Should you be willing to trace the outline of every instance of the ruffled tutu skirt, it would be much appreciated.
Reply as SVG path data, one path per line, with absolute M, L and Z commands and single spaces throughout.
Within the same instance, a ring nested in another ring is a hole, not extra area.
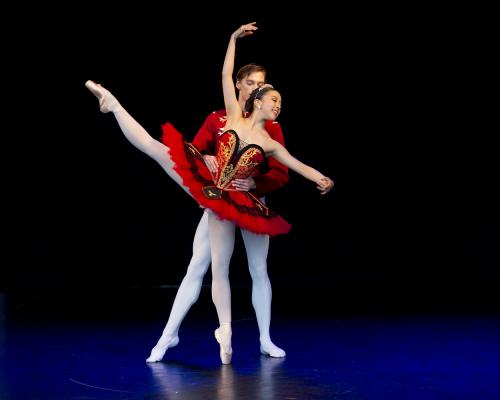
M 163 131 L 161 140 L 170 149 L 169 153 L 174 165 L 174 169 L 182 179 L 183 184 L 190 192 L 196 201 L 203 207 L 211 209 L 220 219 L 232 221 L 242 228 L 258 234 L 276 235 L 287 233 L 292 226 L 276 213 L 270 209 L 257 197 L 249 192 L 218 189 L 214 184 L 212 176 L 205 163 L 201 154 L 193 144 L 184 141 L 182 136 L 169 122 L 162 126 Z

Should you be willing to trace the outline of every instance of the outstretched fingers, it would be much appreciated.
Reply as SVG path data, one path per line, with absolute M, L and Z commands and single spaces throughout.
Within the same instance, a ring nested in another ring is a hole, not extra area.
M 245 24 L 240 26 L 234 33 L 236 38 L 246 37 L 244 36 L 252 35 L 258 28 L 259 27 L 255 26 L 256 22 L 250 22 L 252 23 Z

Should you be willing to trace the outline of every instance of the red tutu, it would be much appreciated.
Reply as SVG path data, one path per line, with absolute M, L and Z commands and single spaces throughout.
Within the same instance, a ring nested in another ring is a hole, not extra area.
M 257 173 L 259 164 L 264 160 L 264 153 L 260 146 L 251 144 L 240 150 L 240 142 L 237 132 L 230 130 L 223 133 L 217 143 L 216 152 L 219 169 L 217 176 L 213 177 L 207 167 L 202 156 L 193 144 L 184 141 L 182 136 L 170 123 L 163 124 L 162 142 L 170 149 L 169 153 L 174 165 L 174 170 L 181 176 L 183 183 L 201 206 L 212 209 L 219 218 L 234 222 L 243 229 L 259 234 L 276 235 L 286 233 L 290 230 L 291 225 L 269 208 L 254 195 L 250 192 L 231 190 L 231 180 L 245 178 Z

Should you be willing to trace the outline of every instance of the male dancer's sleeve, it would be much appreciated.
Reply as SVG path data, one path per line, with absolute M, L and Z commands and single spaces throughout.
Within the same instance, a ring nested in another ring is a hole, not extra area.
M 274 159 L 273 157 L 268 157 L 267 162 L 268 170 L 254 177 L 256 187 L 253 191 L 257 196 L 261 197 L 268 193 L 278 189 L 285 185 L 288 181 L 289 178 L 288 173 L 288 168 Z M 276 121 L 267 121 L 265 128 L 272 138 L 284 146 L 284 139 L 281 127 Z
M 218 113 L 214 111 L 209 115 L 208 115 L 203 124 L 193 139 L 192 143 L 198 150 L 202 154 L 208 154 L 213 155 L 215 152 L 215 134 L 217 131 L 216 125 L 216 121 L 218 121 L 219 117 Z

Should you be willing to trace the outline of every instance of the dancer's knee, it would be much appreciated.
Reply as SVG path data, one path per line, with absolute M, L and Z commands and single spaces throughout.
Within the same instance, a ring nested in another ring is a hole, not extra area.
M 187 278 L 191 280 L 203 279 L 207 271 L 210 264 L 210 260 L 200 259 L 195 259 L 193 258 L 190 263 L 187 270 L 186 274 L 186 278 Z
M 227 280 L 229 276 L 229 263 L 219 263 L 215 260 L 213 261 L 212 262 L 212 275 L 215 280 L 215 278 L 220 279 Z
M 261 262 L 257 263 L 253 263 L 249 265 L 249 270 L 253 281 L 259 281 L 266 280 L 268 279 L 267 264 L 266 262 Z

